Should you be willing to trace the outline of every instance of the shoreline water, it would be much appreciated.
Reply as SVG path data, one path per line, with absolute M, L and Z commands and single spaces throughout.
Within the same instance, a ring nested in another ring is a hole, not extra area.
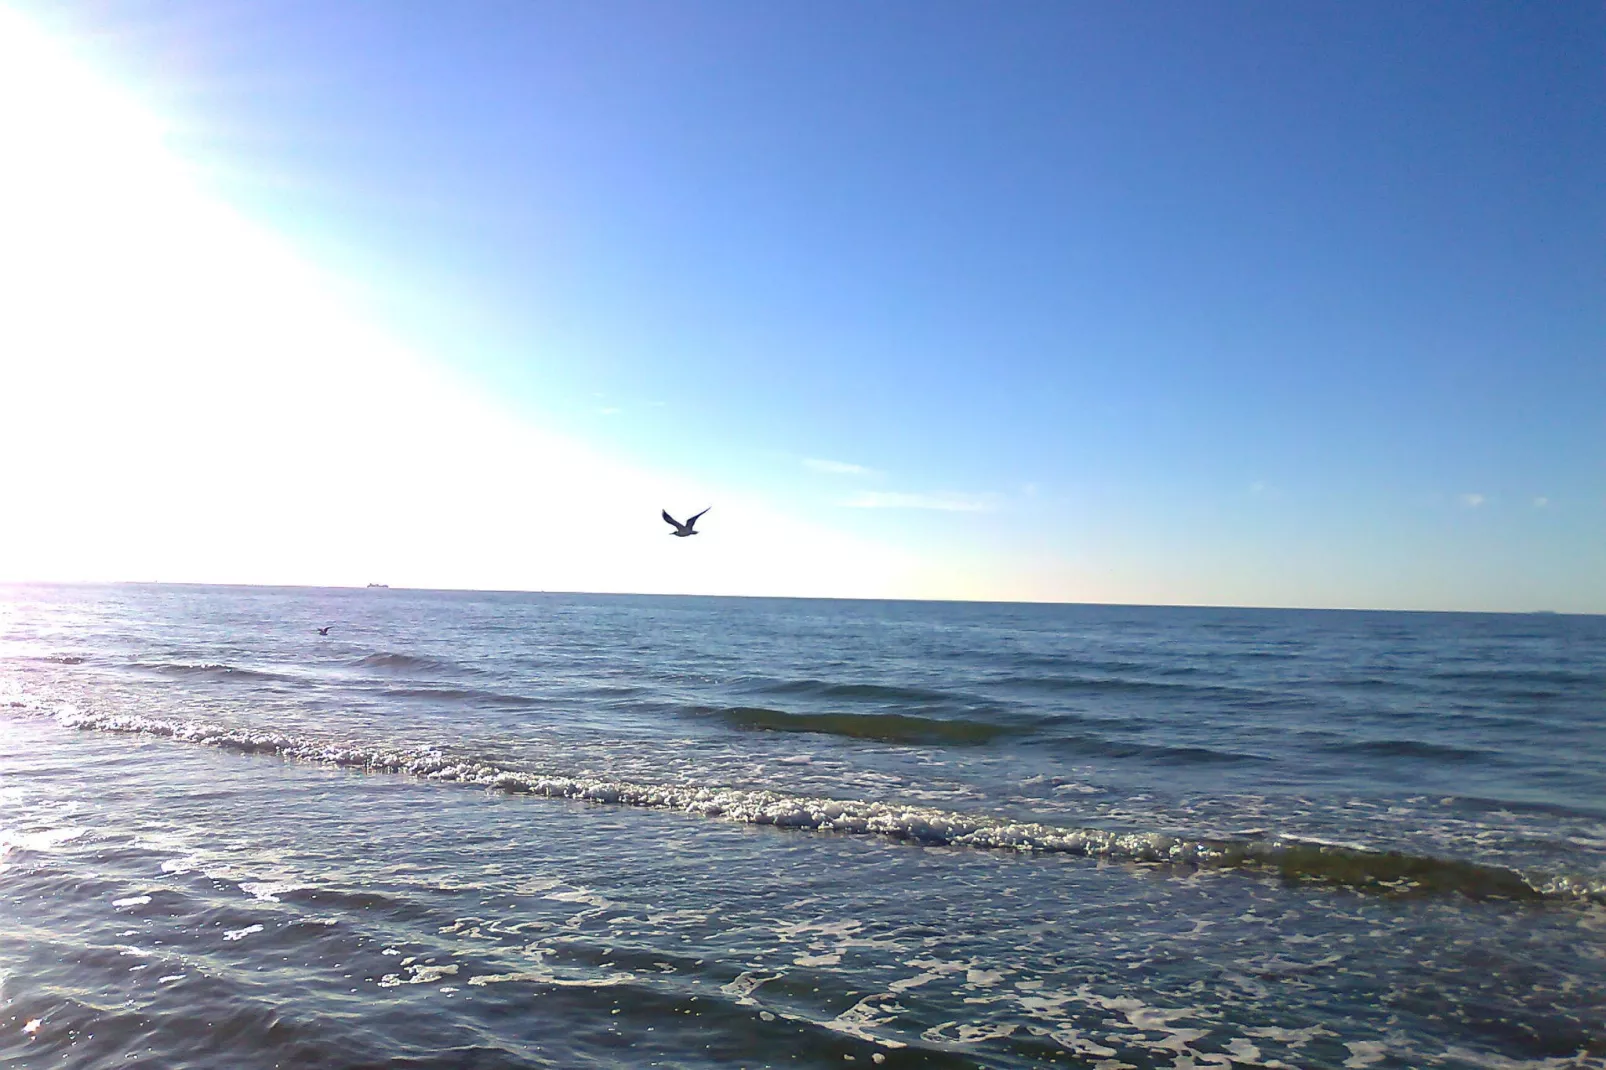
M 445 1066 L 782 1065 L 997 1066 L 1602 1067 L 1606 1026 L 1590 993 L 1606 989 L 1606 819 L 1590 791 L 1603 766 L 1606 627 L 1581 618 L 1319 617 L 1301 613 L 752 602 L 197 589 L 59 588 L 0 604 L 0 995 L 0 1058 L 71 1067 Z M 1545 873 L 1574 878 L 1542 897 Z M 311 633 L 333 615 L 346 635 Z

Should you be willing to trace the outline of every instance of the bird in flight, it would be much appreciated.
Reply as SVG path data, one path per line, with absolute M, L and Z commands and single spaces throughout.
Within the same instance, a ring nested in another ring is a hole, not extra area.
M 322 636 L 328 636 L 332 626 L 317 627 L 317 632 Z
M 676 529 L 670 533 L 677 537 L 685 537 L 698 534 L 694 529 L 694 525 L 698 518 L 710 510 L 706 507 L 704 510 L 692 516 L 683 524 L 672 517 L 665 509 L 662 513 L 663 519 Z

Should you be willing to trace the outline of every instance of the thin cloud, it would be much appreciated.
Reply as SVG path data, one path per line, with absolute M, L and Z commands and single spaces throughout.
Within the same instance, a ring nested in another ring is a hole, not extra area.
M 874 470 L 862 465 L 825 459 L 813 458 L 803 458 L 804 466 L 814 471 L 828 474 L 861 477 L 870 476 L 878 474 Z
M 1487 500 L 1485 495 L 1480 493 L 1466 493 L 1459 496 L 1463 505 L 1469 508 L 1476 508 L 1485 504 Z
M 1549 501 L 1548 497 L 1540 496 L 1533 499 L 1532 504 L 1534 508 L 1544 508 L 1549 505 Z
M 934 493 L 868 492 L 860 493 L 841 504 L 851 508 L 884 509 L 911 509 L 956 512 L 976 512 L 989 511 L 995 507 L 993 496 L 945 492 Z

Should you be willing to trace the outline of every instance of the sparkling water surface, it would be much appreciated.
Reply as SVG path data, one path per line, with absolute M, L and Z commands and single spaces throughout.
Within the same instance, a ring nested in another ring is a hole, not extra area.
M 61 1067 L 1011 1066 L 1606 1067 L 1606 618 L 147 586 L 0 588 L 0 1064 Z

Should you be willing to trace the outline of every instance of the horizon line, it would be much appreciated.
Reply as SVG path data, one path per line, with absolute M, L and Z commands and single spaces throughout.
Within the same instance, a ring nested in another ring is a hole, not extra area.
M 765 594 L 716 594 L 692 592 L 639 592 L 504 588 L 418 587 L 383 584 L 375 586 L 353 584 L 239 583 L 198 581 L 132 580 L 16 580 L 0 578 L 0 587 L 69 587 L 154 586 L 240 588 L 269 590 L 340 591 L 395 591 L 399 592 L 522 595 L 575 595 L 592 597 L 693 598 L 851 602 L 881 602 L 968 605 L 1025 606 L 1076 606 L 1142 609 L 1196 609 L 1358 613 L 1424 613 L 1470 615 L 1606 617 L 1606 611 L 1587 611 L 1540 609 L 1444 609 L 1359 606 L 1265 605 L 1222 603 L 1164 603 L 1007 599 L 891 597 Z

